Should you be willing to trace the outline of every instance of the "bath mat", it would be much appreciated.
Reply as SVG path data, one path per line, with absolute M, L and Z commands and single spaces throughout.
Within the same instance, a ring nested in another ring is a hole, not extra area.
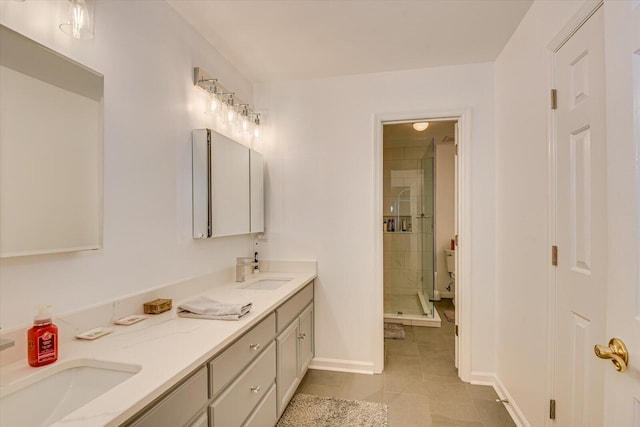
M 384 322 L 384 339 L 398 339 L 402 340 L 405 339 L 405 333 L 404 328 L 402 324 L 394 323 L 390 323 Z
M 448 322 L 453 323 L 455 322 L 455 310 L 444 310 L 443 313 Z
M 276 426 L 277 427 L 326 427 L 331 426 L 388 427 L 388 409 L 386 405 L 379 403 L 349 400 L 303 394 L 295 394 Z

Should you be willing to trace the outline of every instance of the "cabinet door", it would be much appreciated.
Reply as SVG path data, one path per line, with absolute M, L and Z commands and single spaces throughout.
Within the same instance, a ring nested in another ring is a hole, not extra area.
M 197 413 L 203 409 L 206 405 L 208 397 L 207 382 L 207 369 L 203 366 L 199 371 L 151 408 L 139 419 L 130 425 L 138 427 L 170 427 L 183 426 Z
M 298 343 L 299 347 L 298 358 L 298 376 L 302 379 L 309 365 L 313 357 L 314 349 L 313 318 L 313 304 L 311 304 L 299 315 L 299 328 Z
M 249 148 L 211 130 L 211 209 L 212 237 L 245 234 L 250 233 L 250 188 L 249 165 Z
M 203 412 L 205 413 L 199 414 L 201 415 L 188 426 L 190 427 L 208 427 L 208 417 L 207 412 Z
M 293 395 L 299 382 L 298 369 L 298 346 L 299 324 L 297 320 L 289 325 L 276 339 L 277 345 L 277 378 L 276 382 L 277 386 L 278 416 L 281 416 L 287 404 Z
M 264 162 L 263 155 L 251 149 L 250 154 L 250 190 L 251 204 L 250 209 L 251 220 L 250 229 L 251 233 L 257 233 L 264 232 Z
M 207 129 L 197 129 L 192 132 L 192 198 L 193 238 L 200 239 L 211 238 L 210 185 L 210 156 L 211 152 L 210 139 L 210 131 Z

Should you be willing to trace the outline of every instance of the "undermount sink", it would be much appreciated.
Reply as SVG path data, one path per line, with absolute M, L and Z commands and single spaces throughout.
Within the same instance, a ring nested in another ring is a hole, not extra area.
M 134 375 L 141 370 L 141 366 L 85 359 L 77 359 L 56 365 L 14 383 L 4 386 L 0 390 L 0 426 L 47 426 L 56 422 Z
M 260 279 L 254 282 L 241 286 L 242 289 L 265 290 L 272 290 L 277 289 L 284 285 L 292 280 L 291 278 L 271 278 L 269 279 Z

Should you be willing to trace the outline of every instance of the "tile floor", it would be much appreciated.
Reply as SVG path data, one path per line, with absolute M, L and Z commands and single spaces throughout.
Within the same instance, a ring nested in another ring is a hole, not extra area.
M 446 321 L 442 310 L 452 308 L 450 300 L 444 300 L 436 304 L 442 319 L 442 328 L 405 326 L 406 338 L 402 340 L 385 339 L 385 369 L 382 375 L 365 375 L 313 370 L 309 370 L 297 391 L 302 393 L 387 403 L 389 410 L 389 427 L 435 426 L 440 427 L 492 427 L 515 426 L 503 405 L 496 402 L 497 396 L 492 387 L 467 384 L 458 379 L 454 363 L 454 324 Z
M 384 313 L 395 314 L 401 312 L 406 315 L 410 315 L 419 316 L 423 314 L 422 307 L 417 293 L 408 295 L 402 294 L 384 294 Z

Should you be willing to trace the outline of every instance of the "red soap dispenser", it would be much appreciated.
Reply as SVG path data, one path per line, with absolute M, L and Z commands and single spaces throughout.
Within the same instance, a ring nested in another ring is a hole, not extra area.
M 28 364 L 34 367 L 43 366 L 55 362 L 58 357 L 58 327 L 52 323 L 52 317 L 48 311 L 51 306 L 41 306 L 38 313 L 34 319 L 34 326 L 28 330 Z

